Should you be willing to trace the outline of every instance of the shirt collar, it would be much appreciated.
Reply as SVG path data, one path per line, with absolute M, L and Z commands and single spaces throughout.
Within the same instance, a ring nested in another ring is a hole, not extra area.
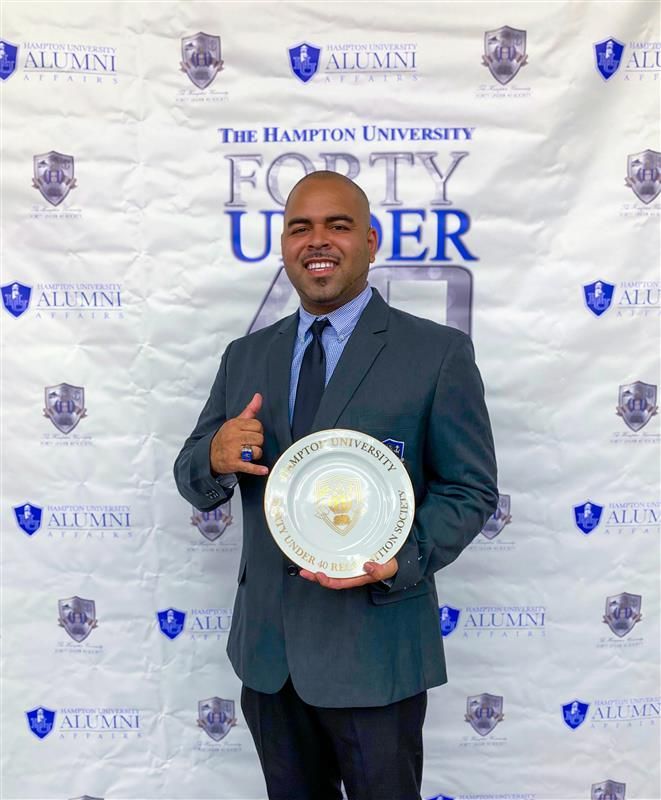
M 337 337 L 341 341 L 353 331 L 362 312 L 372 297 L 372 288 L 368 285 L 360 294 L 342 306 L 325 315 L 316 316 L 309 313 L 300 305 L 299 310 L 298 338 L 303 341 L 312 323 L 319 318 L 327 318 Z

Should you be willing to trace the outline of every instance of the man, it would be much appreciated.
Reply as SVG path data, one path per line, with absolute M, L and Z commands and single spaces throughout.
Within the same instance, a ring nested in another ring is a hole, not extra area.
M 335 173 L 317 171 L 300 180 L 287 199 L 281 243 L 285 269 L 302 302 L 298 313 L 228 345 L 208 401 L 175 464 L 176 483 L 184 497 L 199 509 L 212 509 L 230 497 L 238 475 L 244 511 L 243 545 L 228 655 L 243 684 L 242 707 L 256 745 L 271 800 L 339 800 L 341 779 L 351 800 L 413 800 L 420 797 L 423 725 L 427 689 L 446 681 L 433 572 L 453 561 L 478 532 L 497 505 L 493 443 L 470 339 L 462 333 L 390 308 L 366 283 L 378 244 L 365 195 L 352 181 Z M 266 476 L 280 454 L 304 433 L 335 427 L 360 430 L 381 440 L 390 438 L 403 443 L 403 457 L 416 493 L 416 513 L 411 534 L 398 554 L 384 564 L 366 563 L 361 577 L 339 579 L 297 568 L 287 562 L 268 531 L 262 507 Z M 314 377 L 322 367 L 322 393 L 315 397 Z

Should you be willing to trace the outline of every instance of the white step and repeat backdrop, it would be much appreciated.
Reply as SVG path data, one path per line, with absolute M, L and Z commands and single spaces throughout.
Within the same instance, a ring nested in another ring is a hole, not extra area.
M 198 415 L 226 343 L 295 309 L 296 299 L 283 276 L 278 241 L 284 199 L 293 182 L 312 169 L 328 168 L 353 176 L 369 194 L 381 243 L 371 279 L 392 304 L 470 332 L 486 385 L 500 462 L 500 510 L 457 562 L 437 576 L 450 683 L 430 693 L 423 797 L 522 800 L 659 800 L 659 438 L 658 391 L 661 34 L 658 3 L 632 2 L 445 3 L 5 3 L 1 36 L 3 299 L 3 701 L 2 798 L 256 800 L 266 797 L 257 759 L 238 701 L 240 686 L 224 655 L 241 544 L 241 502 L 204 515 L 178 497 L 171 474 L 173 459 Z

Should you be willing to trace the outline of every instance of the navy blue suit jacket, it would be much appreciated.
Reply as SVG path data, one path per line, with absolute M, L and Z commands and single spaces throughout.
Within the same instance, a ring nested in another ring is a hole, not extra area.
M 391 703 L 446 681 L 434 572 L 453 561 L 479 532 L 497 504 L 496 468 L 492 437 L 482 386 L 470 339 L 460 331 L 390 308 L 375 290 L 326 388 L 312 430 L 332 428 L 358 429 L 381 440 L 391 438 L 405 443 L 404 462 L 415 488 L 416 510 L 412 531 L 397 557 L 399 569 L 389 592 L 373 586 L 333 591 L 287 573 L 287 562 L 268 531 L 263 509 L 265 478 L 243 474 L 239 477 L 244 520 L 243 544 L 228 654 L 240 679 L 249 687 L 269 694 L 280 689 L 289 674 L 300 697 L 310 704 L 323 707 L 377 706 Z M 180 493 L 198 509 L 211 510 L 229 498 L 210 472 L 209 448 L 216 430 L 228 419 L 238 415 L 257 391 L 265 398 L 260 414 L 265 436 L 263 463 L 271 467 L 292 441 L 288 413 L 290 367 L 298 315 L 294 315 L 231 343 L 225 352 L 208 401 L 176 461 L 175 476 Z

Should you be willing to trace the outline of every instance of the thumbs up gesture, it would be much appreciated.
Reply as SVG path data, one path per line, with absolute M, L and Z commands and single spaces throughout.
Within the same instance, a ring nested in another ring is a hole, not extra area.
M 268 475 L 268 467 L 254 463 L 263 457 L 262 447 L 264 440 L 262 424 L 256 417 L 262 406 L 263 400 L 261 394 L 256 393 L 242 412 L 236 417 L 228 420 L 218 429 L 211 443 L 210 454 L 211 468 L 217 474 L 237 473 L 241 472 L 256 475 Z M 242 450 L 246 445 L 252 448 L 252 461 L 244 461 L 241 457 Z

